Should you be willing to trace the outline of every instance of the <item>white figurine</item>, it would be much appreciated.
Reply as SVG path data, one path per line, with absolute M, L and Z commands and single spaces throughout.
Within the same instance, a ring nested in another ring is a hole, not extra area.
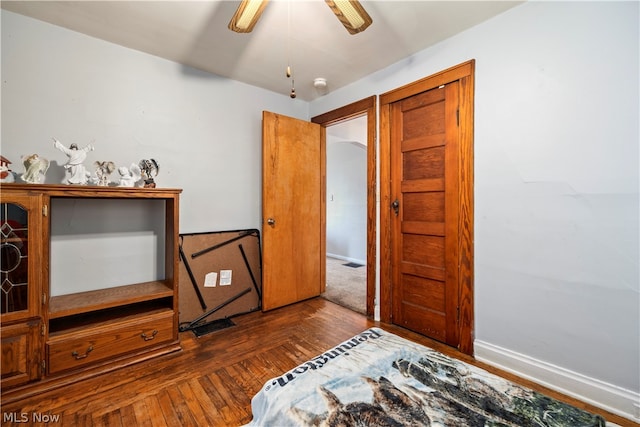
M 36 154 L 34 154 L 29 156 L 25 156 L 22 158 L 25 171 L 21 176 L 24 181 L 28 183 L 37 184 L 43 183 L 45 179 L 45 175 L 49 167 L 49 162 L 47 159 L 40 157 Z
M 138 181 L 140 181 L 142 177 L 142 173 L 139 166 L 133 162 L 129 168 L 123 166 L 117 169 L 120 176 L 119 185 L 117 186 L 124 187 L 135 187 Z
M 6 183 L 10 183 L 15 182 L 15 177 L 13 171 L 11 171 L 10 166 L 11 162 L 3 156 L 0 155 L 0 182 Z
M 68 157 L 68 162 L 63 166 L 66 169 L 65 178 L 62 182 L 66 184 L 78 184 L 83 185 L 87 183 L 90 174 L 82 163 L 83 163 L 86 158 L 89 151 L 93 151 L 94 147 L 90 144 L 80 150 L 76 144 L 71 144 L 69 148 L 65 147 L 64 145 L 54 138 L 54 147 L 66 154 Z
M 109 176 L 115 169 L 115 163 L 108 161 L 97 161 L 93 163 L 96 168 L 96 172 L 97 182 L 96 182 L 98 186 L 109 186 Z

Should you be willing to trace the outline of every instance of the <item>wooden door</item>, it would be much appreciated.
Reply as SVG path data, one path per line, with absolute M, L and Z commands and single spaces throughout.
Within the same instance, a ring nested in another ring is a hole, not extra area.
M 474 308 L 473 303 L 473 146 L 474 59 L 380 95 L 380 233 L 381 237 L 380 260 L 380 319 L 385 322 L 392 322 L 447 343 L 467 354 L 473 355 Z
M 325 214 L 323 202 L 324 188 L 324 147 L 321 143 L 324 132 L 320 125 L 264 111 L 263 116 L 263 283 L 263 310 L 269 310 L 320 295 L 325 290 L 324 277 L 325 250 L 323 240 Z
M 0 341 L 0 349 L 2 357 L 0 387 L 6 388 L 23 384 L 41 378 L 42 349 L 41 338 L 42 322 L 41 318 L 37 317 L 24 322 L 2 327 L 2 335 Z
M 41 315 L 42 283 L 49 278 L 44 276 L 42 267 L 43 249 L 41 236 L 43 232 L 43 218 L 45 214 L 44 203 L 41 195 L 25 195 L 3 188 L 0 206 L 0 244 L 1 248 L 0 271 L 0 282 L 2 283 L 0 320 L 4 323 Z
M 391 152 L 393 189 L 396 199 L 393 203 L 392 223 L 393 283 L 393 320 L 398 324 L 453 346 L 458 346 L 458 270 L 457 266 L 458 182 L 458 129 L 457 122 L 458 100 L 458 81 L 413 96 L 393 104 L 391 108 L 392 134 L 398 136 Z

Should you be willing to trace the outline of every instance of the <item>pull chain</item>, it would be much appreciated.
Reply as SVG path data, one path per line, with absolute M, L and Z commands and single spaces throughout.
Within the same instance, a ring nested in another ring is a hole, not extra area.
M 291 79 L 291 89 L 290 96 L 293 100 L 296 96 L 294 81 L 291 64 L 291 5 L 291 0 L 287 1 L 288 11 L 288 29 L 287 34 L 288 38 L 287 43 L 288 41 L 288 63 L 286 71 L 286 77 Z

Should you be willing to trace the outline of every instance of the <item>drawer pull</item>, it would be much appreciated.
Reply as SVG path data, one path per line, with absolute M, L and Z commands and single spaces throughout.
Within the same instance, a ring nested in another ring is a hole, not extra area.
M 158 332 L 158 330 L 154 330 L 150 336 L 149 336 L 144 333 L 141 334 L 141 336 L 144 340 L 145 341 L 149 341 L 154 339 Z
M 89 353 L 93 351 L 93 347 L 91 344 L 87 349 L 85 353 L 86 354 L 80 355 L 77 351 L 73 351 L 71 355 L 77 360 L 80 360 L 85 358 L 88 357 Z

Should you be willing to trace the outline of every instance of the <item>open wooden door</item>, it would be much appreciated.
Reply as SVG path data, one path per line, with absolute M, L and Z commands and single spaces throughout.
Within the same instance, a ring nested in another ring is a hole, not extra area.
M 320 125 L 269 112 L 263 112 L 263 258 L 262 275 L 263 295 L 262 308 L 266 311 L 317 296 L 324 292 L 325 284 L 324 272 L 325 252 L 323 236 L 325 216 L 323 200 L 324 196 L 324 146 L 321 142 L 325 131 Z

